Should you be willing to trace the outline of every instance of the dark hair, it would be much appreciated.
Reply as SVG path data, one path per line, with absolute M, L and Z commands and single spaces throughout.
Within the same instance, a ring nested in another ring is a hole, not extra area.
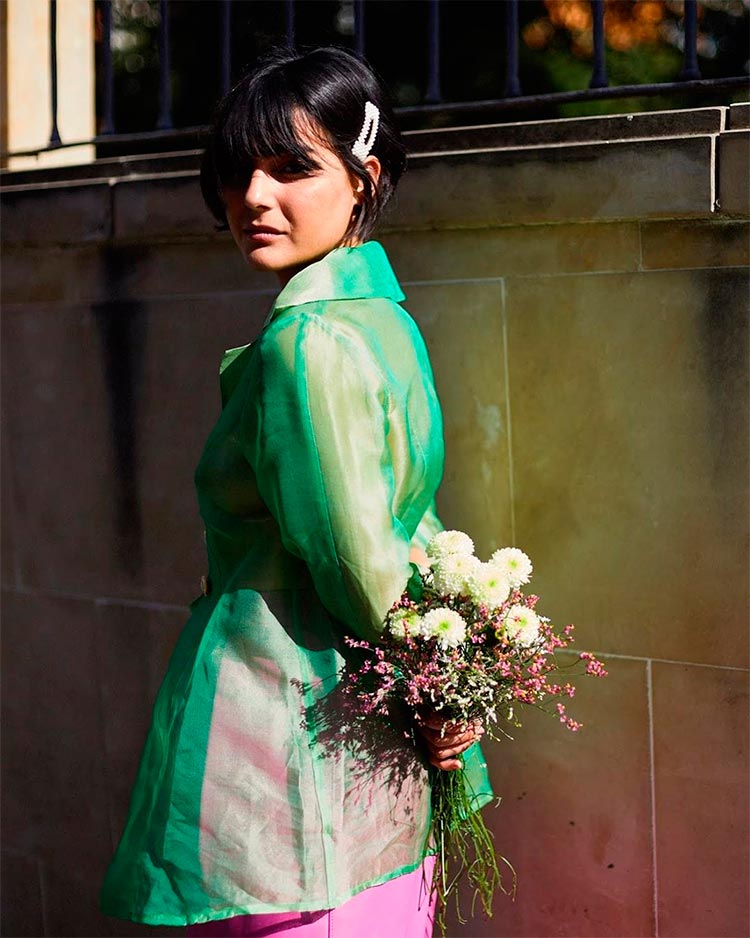
M 406 153 L 383 82 L 368 64 L 349 51 L 336 47 L 320 47 L 299 53 L 277 47 L 240 79 L 218 104 L 207 146 L 202 159 L 200 180 L 204 201 L 222 228 L 228 227 L 221 193 L 222 185 L 248 184 L 255 159 L 288 153 L 309 169 L 312 165 L 307 149 L 299 138 L 293 117 L 297 109 L 325 134 L 323 142 L 339 156 L 346 168 L 364 183 L 362 204 L 349 223 L 345 236 L 367 240 L 405 169 Z M 370 153 L 378 158 L 382 167 L 378 186 L 374 184 L 364 165 L 350 150 L 362 130 L 367 100 L 374 102 L 380 112 L 378 131 Z

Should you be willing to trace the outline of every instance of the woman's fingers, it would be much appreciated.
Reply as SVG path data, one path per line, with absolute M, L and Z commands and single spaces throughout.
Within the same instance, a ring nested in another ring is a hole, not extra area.
M 484 732 L 483 728 L 478 729 L 465 729 L 461 732 L 448 732 L 442 733 L 439 729 L 435 729 L 430 727 L 420 727 L 421 734 L 429 741 L 438 745 L 449 746 L 472 741 L 476 741 Z
M 422 718 L 419 722 L 420 727 L 441 733 L 449 734 L 461 733 L 469 731 L 483 731 L 483 725 L 481 720 L 477 720 L 466 722 L 449 721 L 436 714 L 432 714 Z
M 428 760 L 431 765 L 443 771 L 451 771 L 460 769 L 463 767 L 463 763 L 457 759 L 451 759 L 441 760 L 431 757 Z
M 460 756 L 485 733 L 481 721 L 459 723 L 446 720 L 434 712 L 422 718 L 416 725 L 428 751 L 428 762 L 439 769 L 448 771 L 460 769 L 463 765 Z
M 464 746 L 446 750 L 441 750 L 429 749 L 428 760 L 433 766 L 443 770 L 455 770 L 463 767 L 463 761 L 460 754 L 466 750 L 469 746 Z
M 425 739 L 425 743 L 428 751 L 428 761 L 434 766 L 443 770 L 455 770 L 461 768 L 463 764 L 458 757 L 476 742 L 477 737 L 472 734 L 469 739 L 464 740 L 456 744 L 445 744 L 444 740 L 436 741 Z
M 477 736 L 472 735 L 455 738 L 438 739 L 428 738 L 425 741 L 429 747 L 435 751 L 447 751 L 453 749 L 459 751 L 463 751 L 473 745 L 478 740 Z
M 449 747 L 430 747 L 430 751 L 440 759 L 444 759 L 457 756 L 466 751 L 474 743 L 465 743 L 467 744 Z

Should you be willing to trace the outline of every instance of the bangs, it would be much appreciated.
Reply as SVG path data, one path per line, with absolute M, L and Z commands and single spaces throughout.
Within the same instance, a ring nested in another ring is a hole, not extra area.
M 214 171 L 219 182 L 226 185 L 250 179 L 257 158 L 291 155 L 307 169 L 314 169 L 319 166 L 310 156 L 310 138 L 330 148 L 331 142 L 309 116 L 303 102 L 288 88 L 278 88 L 277 82 L 267 81 L 262 84 L 276 87 L 248 87 L 230 97 L 216 124 L 213 145 Z

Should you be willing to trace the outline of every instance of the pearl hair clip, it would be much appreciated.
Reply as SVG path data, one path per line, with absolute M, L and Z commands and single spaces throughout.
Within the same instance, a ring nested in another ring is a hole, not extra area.
M 359 137 L 352 147 L 352 151 L 353 155 L 364 161 L 372 148 L 377 134 L 379 122 L 379 110 L 375 104 L 368 100 L 365 104 L 365 116 L 362 128 Z

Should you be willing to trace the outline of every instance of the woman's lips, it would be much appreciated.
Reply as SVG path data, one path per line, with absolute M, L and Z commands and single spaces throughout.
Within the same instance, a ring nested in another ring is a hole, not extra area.
M 281 236 L 281 232 L 268 229 L 262 230 L 246 229 L 246 236 L 252 241 L 261 244 L 266 244 Z

